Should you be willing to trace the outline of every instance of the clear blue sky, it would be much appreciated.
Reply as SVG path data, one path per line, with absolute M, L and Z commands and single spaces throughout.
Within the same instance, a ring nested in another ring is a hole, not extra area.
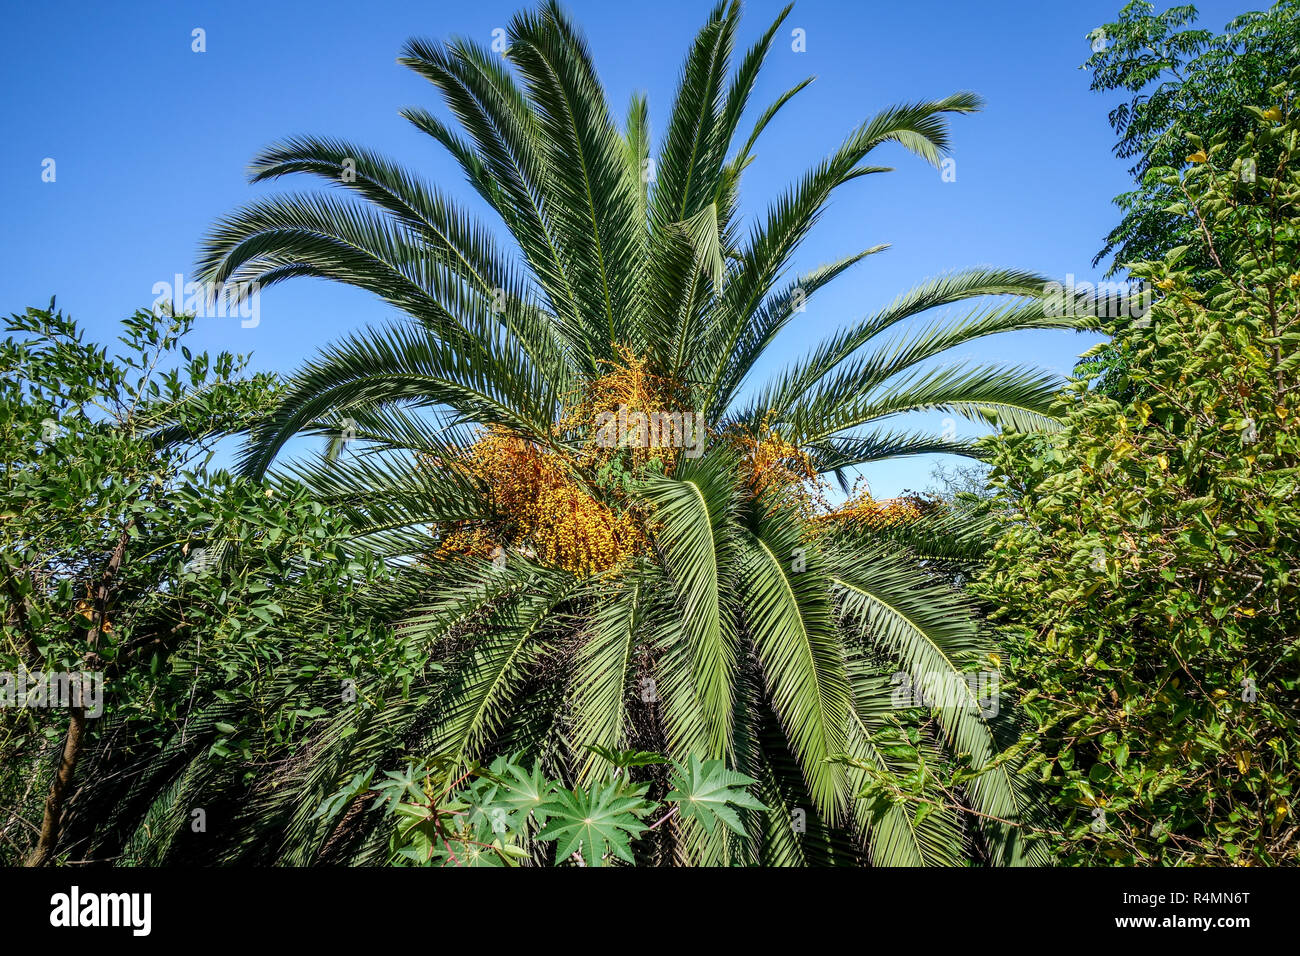
M 290 133 L 321 133 L 347 138 L 399 159 L 482 211 L 451 161 L 397 113 L 415 103 L 443 112 L 434 87 L 394 62 L 406 37 L 468 35 L 485 43 L 522 3 L 488 0 L 467 4 L 373 0 L 75 3 L 52 1 L 9 6 L 0 40 L 0 91 L 5 145 L 0 161 L 0 311 L 45 305 L 52 295 L 100 341 L 110 340 L 120 319 L 153 301 L 153 284 L 192 270 L 200 239 L 215 218 L 260 194 L 315 185 L 311 179 L 253 187 L 246 183 L 244 167 L 259 148 Z M 772 366 L 797 359 L 821 335 L 878 307 L 927 275 L 985 263 L 1097 280 L 1090 261 L 1117 217 L 1110 198 L 1129 184 L 1124 162 L 1114 158 L 1106 113 L 1115 100 L 1088 91 L 1088 31 L 1114 17 L 1123 0 L 1019 0 L 995 3 L 802 0 L 794 8 L 753 99 L 759 109 L 805 75 L 818 78 L 770 127 L 743 182 L 745 211 L 757 214 L 788 183 L 834 148 L 859 121 L 887 104 L 974 89 L 989 102 L 984 113 L 955 120 L 956 182 L 891 146 L 872 157 L 898 171 L 845 186 L 795 262 L 801 269 L 883 241 L 894 244 L 816 296 L 776 349 Z M 618 117 L 635 89 L 648 93 L 653 127 L 661 131 L 683 57 L 712 0 L 646 3 L 568 0 L 588 36 Z M 253 353 L 253 367 L 290 371 L 322 345 L 355 327 L 386 318 L 387 307 L 357 290 L 313 280 L 294 280 L 262 293 L 260 325 L 243 329 L 237 319 L 203 319 L 193 345 Z M 1031 363 L 1065 373 L 1095 338 L 1047 332 L 991 338 L 967 350 L 971 358 Z M 927 486 L 932 461 L 915 459 L 874 465 L 866 474 L 878 497 Z M 778 0 L 749 0 L 739 48 L 747 46 L 783 6 Z M 1200 2 L 1201 24 L 1216 29 L 1253 4 Z M 790 29 L 806 31 L 806 52 L 791 51 Z M 206 30 L 206 53 L 191 52 L 193 28 Z M 56 160 L 56 182 L 42 182 L 42 161 Z

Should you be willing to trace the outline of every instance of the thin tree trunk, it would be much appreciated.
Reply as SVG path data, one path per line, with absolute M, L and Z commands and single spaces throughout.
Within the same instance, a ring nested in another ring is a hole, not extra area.
M 59 767 L 45 802 L 43 821 L 38 842 L 26 861 L 26 866 L 37 867 L 46 865 L 54 855 L 60 834 L 60 824 L 63 805 L 69 789 L 81 747 L 85 721 L 85 711 L 83 707 L 74 707 L 68 732 Z
M 60 835 L 63 806 L 70 791 L 76 764 L 82 747 L 85 729 L 85 709 L 78 697 L 78 705 L 71 708 L 71 720 L 59 766 L 45 802 L 43 819 L 38 842 L 26 860 L 26 865 L 34 867 L 47 865 L 56 852 Z M 124 560 L 130 529 L 135 522 L 131 520 L 122 531 L 114 551 L 102 574 L 96 591 L 93 624 L 86 634 L 89 649 L 85 659 L 94 671 L 101 669 L 102 661 L 97 652 L 112 583 Z

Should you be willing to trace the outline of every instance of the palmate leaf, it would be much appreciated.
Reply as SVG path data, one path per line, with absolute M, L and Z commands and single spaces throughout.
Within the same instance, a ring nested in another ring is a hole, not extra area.
M 463 814 L 463 825 L 468 827 L 475 835 L 475 839 L 485 842 L 519 831 L 522 822 L 520 816 L 502 804 L 502 797 L 508 792 L 506 788 L 485 776 L 474 780 L 471 784 L 457 793 L 457 800 L 465 805 L 459 812 Z
M 540 809 L 549 816 L 548 824 L 536 835 L 539 841 L 556 841 L 556 862 L 568 859 L 575 852 L 580 852 L 587 866 L 599 866 L 609 853 L 629 863 L 635 862 L 630 849 L 630 841 L 649 828 L 638 819 L 653 809 L 653 804 L 638 796 L 630 796 L 616 783 L 605 786 L 595 785 L 589 790 L 558 790 Z
M 429 800 L 421 781 L 428 775 L 428 770 L 422 763 L 409 762 L 403 771 L 383 771 L 387 778 L 369 789 L 378 794 L 372 806 L 376 808 L 387 805 L 390 810 L 395 809 L 407 798 L 422 804 Z
M 670 782 L 674 789 L 666 797 L 669 802 L 676 801 L 681 816 L 698 821 L 710 834 L 719 821 L 741 836 L 746 836 L 747 832 L 735 807 L 764 812 L 769 809 L 745 789 L 758 783 L 754 778 L 726 768 L 722 761 L 712 760 L 701 763 L 698 757 L 692 756 L 687 766 L 676 764 Z
M 491 777 L 499 788 L 495 798 L 495 805 L 507 811 L 513 824 L 523 825 L 530 814 L 539 826 L 547 823 L 547 813 L 542 807 L 553 796 L 556 784 L 544 774 L 539 763 L 535 763 L 530 770 L 511 760 L 499 758 L 493 762 L 486 775 Z
M 444 843 L 438 844 L 432 855 L 432 860 L 438 861 L 438 865 L 468 868 L 505 868 L 511 865 L 506 856 L 512 848 L 495 846 L 483 847 L 472 844 L 461 844 L 453 841 L 451 845 Z M 399 853 L 421 863 L 427 862 L 420 855 L 421 851 L 416 848 L 403 848 Z
M 539 825 L 546 823 L 546 814 L 539 809 L 551 796 L 557 784 L 544 774 L 538 762 L 529 769 L 518 763 L 519 753 L 509 758 L 503 756 L 496 758 L 488 768 L 479 768 L 474 781 L 457 793 L 457 797 L 467 804 L 466 823 L 485 841 L 505 841 L 507 837 L 525 833 L 531 821 Z
M 397 848 L 394 856 L 408 858 L 420 865 L 463 867 L 508 867 L 528 857 L 528 852 L 519 845 L 516 819 L 512 819 L 508 811 L 494 803 L 501 789 L 487 781 L 477 781 L 485 786 L 467 788 L 459 794 L 461 798 L 441 808 L 448 825 L 439 832 L 431 816 L 415 817 L 415 826 L 406 830 L 403 835 L 411 844 Z

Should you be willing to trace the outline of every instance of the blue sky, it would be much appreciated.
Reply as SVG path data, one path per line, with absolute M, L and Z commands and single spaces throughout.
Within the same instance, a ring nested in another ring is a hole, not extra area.
M 243 171 L 256 151 L 283 136 L 313 132 L 349 139 L 398 159 L 482 211 L 449 158 L 397 114 L 401 106 L 424 105 L 443 114 L 434 87 L 394 62 L 405 38 L 467 35 L 487 44 L 522 3 L 484 0 L 471 4 L 428 2 L 178 2 L 49 2 L 11 7 L 0 40 L 0 110 L 6 142 L 0 161 L 0 309 L 7 313 L 47 303 L 51 295 L 98 340 L 110 340 L 120 319 L 153 301 L 153 284 L 191 273 L 201 238 L 214 219 L 261 194 L 316 186 L 311 179 L 250 187 Z M 1110 199 L 1129 185 L 1124 162 L 1114 158 L 1106 114 L 1115 99 L 1088 92 L 1088 31 L 1114 17 L 1122 0 L 990 2 L 798 2 L 777 40 L 754 98 L 755 112 L 800 79 L 818 77 L 770 126 L 743 183 L 743 209 L 753 216 L 867 116 L 891 103 L 974 89 L 988 100 L 985 112 L 954 120 L 955 182 L 897 148 L 882 148 L 872 159 L 897 170 L 845 186 L 794 263 L 804 269 L 878 243 L 893 243 L 816 296 L 774 349 L 768 371 L 798 359 L 818 338 L 890 301 L 916 281 L 955 268 L 988 264 L 1098 280 L 1090 261 L 1118 217 Z M 681 61 L 712 0 L 637 3 L 567 0 L 588 36 L 617 117 L 635 89 L 648 93 L 653 129 L 662 131 Z M 390 315 L 388 307 L 358 290 L 299 279 L 262 292 L 259 325 L 243 329 L 238 318 L 203 319 L 191 347 L 253 353 L 254 368 L 290 371 L 331 339 Z M 1030 364 L 1065 373 L 1096 337 L 1045 332 L 994 337 L 965 349 L 959 357 Z M 923 458 L 876 464 L 866 474 L 877 497 L 927 487 L 933 461 Z M 784 5 L 774 0 L 749 0 L 739 48 L 749 45 Z M 1250 7 L 1244 1 L 1199 3 L 1202 25 L 1215 29 Z M 805 30 L 806 51 L 792 51 L 790 30 Z M 195 28 L 205 30 L 206 52 L 191 50 Z M 55 182 L 41 180 L 46 158 L 55 160 Z

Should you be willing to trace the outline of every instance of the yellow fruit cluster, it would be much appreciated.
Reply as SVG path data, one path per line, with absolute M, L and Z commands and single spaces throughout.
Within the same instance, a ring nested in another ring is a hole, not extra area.
M 825 506 L 824 489 L 810 455 L 785 439 L 780 433 L 770 426 L 770 414 L 763 419 L 755 433 L 737 431 L 728 437 L 742 453 L 741 465 L 748 486 L 758 498 L 774 493 L 778 501 L 788 504 L 793 503 L 810 515 L 818 505 Z
M 581 395 L 556 426 L 557 435 L 580 438 L 578 457 L 583 465 L 598 467 L 621 453 L 627 455 L 632 470 L 642 468 L 652 459 L 663 461 L 670 472 L 674 455 L 667 449 L 629 445 L 605 448 L 595 441 L 596 425 L 602 415 L 618 415 L 621 409 L 630 414 L 639 412 L 647 415 L 668 411 L 683 411 L 682 390 L 678 383 L 653 371 L 648 359 L 638 358 L 629 347 L 616 345 L 617 361 L 602 360 L 601 364 L 609 366 L 608 372 L 585 384 Z
M 822 516 L 820 520 L 834 520 L 861 525 L 873 529 L 884 529 L 914 521 L 942 506 L 941 501 L 912 494 L 905 494 L 897 498 L 874 500 L 869 492 L 865 490 L 854 494 L 838 508 Z
M 570 407 L 552 427 L 553 444 L 534 442 L 495 425 L 452 460 L 430 461 L 429 466 L 459 468 L 490 489 L 494 518 L 490 523 L 444 527 L 437 558 L 459 554 L 491 559 L 504 547 L 533 555 L 539 562 L 586 577 L 610 570 L 648 548 L 647 528 L 653 519 L 642 507 L 624 497 L 619 487 L 592 488 L 602 468 L 621 455 L 624 470 L 636 472 L 657 458 L 670 475 L 677 457 L 669 450 L 635 445 L 603 446 L 593 439 L 600 416 L 624 411 L 649 413 L 682 410 L 684 392 L 678 383 L 653 371 L 648 361 L 619 346 L 617 361 L 606 362 L 610 371 L 585 384 Z M 812 457 L 772 428 L 769 414 L 754 432 L 736 430 L 723 437 L 741 452 L 742 476 L 753 493 L 797 508 L 809 519 L 861 522 L 879 528 L 914 519 L 934 507 L 934 503 L 914 495 L 877 503 L 867 492 L 853 495 L 841 508 L 831 508 L 826 499 L 827 485 L 818 475 Z
M 490 527 L 462 526 L 447 530 L 437 555 L 464 554 L 488 558 L 505 546 L 533 553 L 538 561 L 586 577 L 614 568 L 632 555 L 644 552 L 648 546 L 645 530 L 647 515 L 630 503 L 614 505 L 595 497 L 578 475 L 589 476 L 619 453 L 629 455 L 631 468 L 643 467 L 653 456 L 664 456 L 670 469 L 672 456 L 651 447 L 600 447 L 593 439 L 594 423 L 602 412 L 615 412 L 621 407 L 646 413 L 674 408 L 679 389 L 669 380 L 652 372 L 647 360 L 637 358 L 629 348 L 618 347 L 619 361 L 607 363 L 611 371 L 586 384 L 570 409 L 553 425 L 552 436 L 565 450 L 543 446 L 498 427 L 490 428 L 454 462 L 430 462 L 432 466 L 459 467 L 489 487 L 497 520 Z
M 575 477 L 561 454 L 514 435 L 499 427 L 492 427 L 455 463 L 489 487 L 497 520 L 492 528 L 476 527 L 455 529 L 444 538 L 438 554 L 461 553 L 490 558 L 499 546 L 534 552 L 540 562 L 586 577 L 616 566 L 627 556 L 644 548 L 645 535 L 633 511 L 617 511 L 593 497 Z

